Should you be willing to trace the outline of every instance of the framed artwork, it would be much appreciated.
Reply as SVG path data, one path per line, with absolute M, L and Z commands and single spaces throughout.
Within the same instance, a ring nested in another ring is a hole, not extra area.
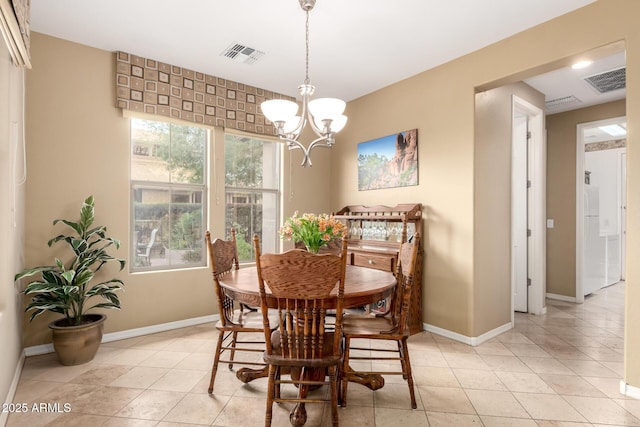
M 358 191 L 418 185 L 418 140 L 417 129 L 412 129 L 358 144 Z

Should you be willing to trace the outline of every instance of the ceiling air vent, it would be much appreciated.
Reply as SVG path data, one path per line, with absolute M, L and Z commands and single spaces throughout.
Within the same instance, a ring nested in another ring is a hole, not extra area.
M 604 93 L 620 89 L 624 89 L 626 86 L 626 67 L 620 68 L 583 78 L 588 83 L 600 93 Z
M 563 97 L 550 100 L 545 102 L 546 109 L 550 111 L 556 109 L 564 108 L 582 103 L 582 101 L 573 95 Z
M 241 62 L 247 64 L 253 64 L 265 54 L 264 52 L 258 50 L 239 43 L 233 43 L 223 51 L 220 55 L 228 58 L 237 62 Z

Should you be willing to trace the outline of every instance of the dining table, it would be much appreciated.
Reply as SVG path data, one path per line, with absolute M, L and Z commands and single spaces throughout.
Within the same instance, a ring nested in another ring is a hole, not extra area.
M 346 265 L 343 307 L 347 309 L 367 306 L 391 296 L 396 284 L 396 278 L 391 272 L 370 268 L 351 265 Z M 237 302 L 253 307 L 261 307 L 257 269 L 253 266 L 231 271 L 219 277 L 220 286 L 224 288 L 227 295 Z M 364 373 L 349 379 L 373 390 L 381 388 L 384 384 L 384 380 L 381 375 Z M 258 378 L 264 378 L 268 376 L 268 368 L 252 369 L 247 367 L 239 369 L 236 373 L 237 378 L 244 383 L 248 383 Z M 299 403 L 291 412 L 290 417 L 291 424 L 296 427 L 302 426 L 306 421 L 306 411 L 303 403 Z M 271 296 L 268 285 L 266 287 L 267 307 L 276 308 L 276 300 Z M 328 309 L 336 308 L 337 302 L 337 286 L 331 293 L 336 297 L 329 301 Z

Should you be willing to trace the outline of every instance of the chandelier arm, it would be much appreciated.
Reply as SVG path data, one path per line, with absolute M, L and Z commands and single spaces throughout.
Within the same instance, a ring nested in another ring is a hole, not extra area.
M 280 139 L 286 141 L 289 151 L 298 149 L 302 151 L 303 155 L 303 160 L 300 165 L 300 166 L 304 167 L 309 166 L 313 166 L 310 157 L 310 153 L 308 149 L 301 143 L 295 139 L 283 137 Z
M 323 129 L 318 128 L 316 124 L 313 116 L 310 111 L 307 108 L 307 112 L 306 116 L 310 125 L 312 129 L 316 134 L 317 136 L 322 137 L 326 137 L 326 134 Z

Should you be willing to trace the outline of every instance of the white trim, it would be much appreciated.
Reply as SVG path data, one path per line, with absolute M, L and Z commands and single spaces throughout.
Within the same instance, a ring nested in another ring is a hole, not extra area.
M 108 342 L 126 339 L 156 333 L 207 323 L 219 321 L 219 315 L 205 316 L 160 324 L 110 333 L 103 335 L 102 342 Z M 28 347 L 24 349 L 25 356 L 31 356 L 45 354 L 54 352 L 53 344 L 46 344 L 36 346 Z
M 18 361 L 14 375 L 14 376 L 8 391 L 5 402 L 6 404 L 15 403 L 14 399 L 17 389 L 21 375 L 24 364 L 25 359 L 25 355 L 23 350 Z M 0 426 L 5 426 L 7 422 L 8 418 L 9 412 L 5 412 L 0 410 Z
M 479 345 L 499 335 L 512 329 L 513 327 L 513 323 L 508 323 L 485 333 L 477 337 L 470 337 L 431 325 L 425 323 L 423 325 L 423 329 L 428 332 L 434 333 L 474 347 Z
M 628 384 L 623 380 L 621 380 L 620 383 L 620 393 L 626 396 L 631 397 L 635 399 L 640 399 L 640 388 L 638 387 L 632 386 Z
M 547 298 L 562 301 L 576 303 L 576 299 L 577 298 L 558 294 L 548 293 L 547 292 L 546 297 Z
M 529 116 L 531 137 L 529 146 L 528 159 L 529 179 L 532 184 L 529 195 L 529 227 L 532 231 L 529 244 L 529 274 L 532 284 L 528 290 L 528 313 L 539 315 L 545 313 L 546 271 L 546 148 L 547 143 L 544 131 L 544 113 L 540 108 L 517 96 L 512 94 L 512 118 L 517 110 Z M 511 313 L 511 323 L 514 322 L 515 317 L 512 296 Z M 514 290 L 512 282 L 510 290 L 512 295 Z

